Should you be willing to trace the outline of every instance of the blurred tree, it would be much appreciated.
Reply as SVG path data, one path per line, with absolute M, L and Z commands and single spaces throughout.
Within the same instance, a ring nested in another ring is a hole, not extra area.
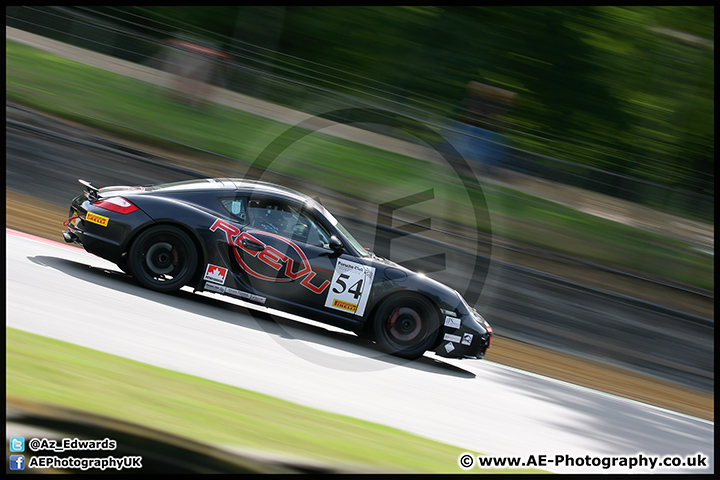
M 247 52 L 254 50 L 264 61 L 273 62 L 277 73 L 293 80 L 352 95 L 375 94 L 446 116 L 458 116 L 469 81 L 477 81 L 519 93 L 517 105 L 505 118 L 508 134 L 525 148 L 556 157 L 689 190 L 710 191 L 713 183 L 714 141 L 714 6 L 441 7 L 437 6 L 370 7 L 328 6 L 290 6 L 286 7 L 115 7 L 114 11 L 126 10 L 162 23 L 164 31 L 176 30 L 205 35 Z M 613 187 L 641 196 L 620 184 Z M 278 56 L 266 51 L 278 49 Z

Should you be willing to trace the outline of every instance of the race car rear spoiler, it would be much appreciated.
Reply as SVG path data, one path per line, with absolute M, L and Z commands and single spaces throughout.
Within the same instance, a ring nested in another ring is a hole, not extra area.
M 84 186 L 86 190 L 83 192 L 88 199 L 92 201 L 97 200 L 99 192 L 99 188 L 93 186 L 87 181 L 78 178 L 78 182 Z

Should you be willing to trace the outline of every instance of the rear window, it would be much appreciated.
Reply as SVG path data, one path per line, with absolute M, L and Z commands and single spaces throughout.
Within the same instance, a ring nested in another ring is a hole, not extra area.
M 238 222 L 243 223 L 247 223 L 247 210 L 246 199 L 241 197 L 229 197 L 227 198 L 219 198 L 220 202 L 224 209 L 235 218 Z
M 147 190 L 155 191 L 160 190 L 190 190 L 199 187 L 203 188 L 207 186 L 212 183 L 217 183 L 212 180 L 208 179 L 201 180 L 190 180 L 167 183 L 160 184 L 146 187 Z M 218 183 L 218 186 L 223 185 Z

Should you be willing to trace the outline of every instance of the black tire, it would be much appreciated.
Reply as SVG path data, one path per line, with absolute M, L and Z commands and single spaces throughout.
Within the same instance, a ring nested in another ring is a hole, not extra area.
M 161 292 L 171 292 L 179 289 L 190 282 L 196 273 L 198 261 L 198 255 L 196 247 L 190 237 L 181 229 L 167 225 L 162 225 L 148 228 L 136 238 L 129 250 L 127 264 L 132 275 L 141 285 L 149 289 Z
M 396 356 L 409 359 L 415 359 L 421 357 L 425 351 L 431 348 L 436 341 L 440 326 L 439 316 L 435 307 L 429 300 L 420 295 L 408 292 L 395 295 L 383 301 L 376 311 L 373 321 L 373 333 L 375 341 L 384 351 Z

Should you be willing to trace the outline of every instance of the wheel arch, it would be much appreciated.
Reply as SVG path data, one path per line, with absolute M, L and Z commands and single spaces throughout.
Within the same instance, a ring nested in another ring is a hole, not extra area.
M 405 288 L 403 289 L 397 289 L 387 292 L 381 297 L 375 300 L 366 319 L 362 327 L 362 334 L 372 336 L 373 323 L 376 321 L 377 312 L 381 305 L 387 300 L 395 296 L 402 294 L 413 294 L 421 297 L 428 301 L 433 307 L 440 323 L 436 336 L 432 344 L 432 348 L 435 348 L 441 342 L 442 336 L 442 314 L 441 309 L 437 302 L 430 296 L 419 290 L 411 288 Z
M 196 249 L 198 256 L 196 270 L 192 276 L 193 282 L 197 282 L 198 278 L 202 271 L 203 266 L 207 264 L 208 253 L 205 244 L 196 230 L 183 223 L 170 219 L 163 219 L 163 220 L 151 222 L 135 230 L 124 246 L 121 258 L 127 264 L 127 257 L 132 246 L 139 236 L 144 232 L 151 228 L 159 226 L 170 226 L 178 228 L 188 235 Z

